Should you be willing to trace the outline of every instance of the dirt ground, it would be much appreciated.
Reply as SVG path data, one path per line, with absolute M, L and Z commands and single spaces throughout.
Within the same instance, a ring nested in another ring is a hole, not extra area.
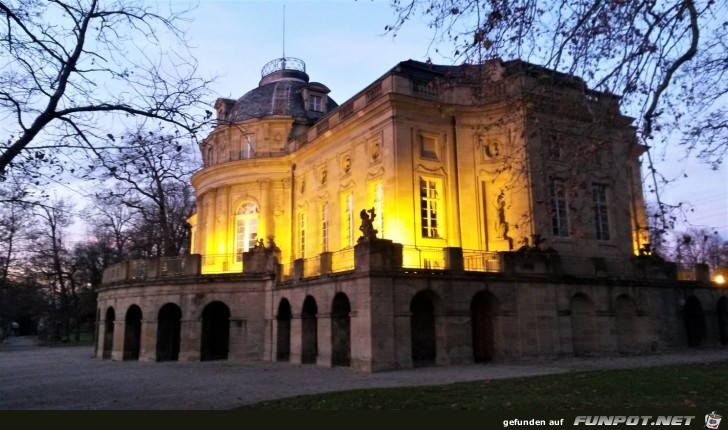
M 25 337 L 8 337 L 0 346 L 0 410 L 223 410 L 261 401 L 307 394 L 363 388 L 446 384 L 456 382 L 506 378 L 587 370 L 638 367 L 728 360 L 728 348 L 705 349 L 666 354 L 632 357 L 592 358 L 527 361 L 515 364 L 496 363 L 459 366 L 422 368 L 370 374 L 358 372 L 348 368 L 320 368 L 313 365 L 299 365 L 272 362 L 236 363 L 224 361 L 198 362 L 122 362 L 94 359 L 92 347 L 44 347 Z

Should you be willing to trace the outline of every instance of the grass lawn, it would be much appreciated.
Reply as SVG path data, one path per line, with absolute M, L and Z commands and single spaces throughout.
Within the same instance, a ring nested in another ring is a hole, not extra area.
M 718 363 L 681 365 L 620 370 L 575 372 L 565 374 L 459 383 L 447 385 L 398 388 L 366 389 L 296 397 L 275 401 L 268 401 L 239 408 L 246 410 L 468 410 L 476 411 L 577 410 L 658 410 L 668 414 L 688 410 L 693 411 L 699 416 L 713 410 L 728 410 L 728 361 Z

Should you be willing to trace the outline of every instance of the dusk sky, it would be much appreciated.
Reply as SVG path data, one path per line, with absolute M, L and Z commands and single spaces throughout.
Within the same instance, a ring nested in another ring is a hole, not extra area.
M 330 96 L 340 105 L 400 62 L 409 59 L 424 61 L 429 57 L 436 63 L 451 64 L 448 60 L 435 52 L 436 45 L 430 45 L 432 32 L 422 20 L 411 20 L 395 38 L 384 32 L 385 26 L 394 23 L 395 16 L 388 0 L 288 0 L 284 1 L 216 0 L 200 0 L 192 13 L 187 33 L 202 76 L 218 76 L 212 87 L 214 93 L 210 103 L 210 111 L 216 97 L 238 98 L 258 85 L 262 67 L 268 62 L 284 55 L 299 58 L 305 62 L 310 79 L 327 85 L 331 90 Z M 717 229 L 724 240 L 728 239 L 728 170 L 724 167 L 718 171 L 692 157 L 686 159 L 684 149 L 676 144 L 670 144 L 667 151 L 655 151 L 652 155 L 658 171 L 669 178 L 681 178 L 661 191 L 662 200 L 668 203 L 689 202 L 695 211 L 689 215 L 691 224 Z M 174 9 L 195 4 L 187 0 L 159 0 L 160 4 L 171 4 Z M 440 44 L 441 53 L 451 52 L 448 45 Z M 648 202 L 654 198 L 650 193 L 645 193 Z M 284 5 L 285 9 L 285 43 L 284 38 Z

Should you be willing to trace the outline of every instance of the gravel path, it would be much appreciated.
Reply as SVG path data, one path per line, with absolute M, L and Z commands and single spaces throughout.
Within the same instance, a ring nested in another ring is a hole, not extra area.
M 528 376 L 585 370 L 638 367 L 728 360 L 728 349 L 695 350 L 663 355 L 585 359 L 570 358 L 566 359 L 529 361 L 516 364 L 495 364 L 424 368 L 369 374 L 354 371 L 349 368 L 320 368 L 315 366 L 265 362 L 249 363 L 233 363 L 225 361 L 199 362 L 121 362 L 94 359 L 92 347 L 42 347 L 24 337 L 9 337 L 0 346 L 0 410 L 199 410 L 230 409 L 245 404 L 298 395 L 363 388 L 446 384 L 455 382 Z

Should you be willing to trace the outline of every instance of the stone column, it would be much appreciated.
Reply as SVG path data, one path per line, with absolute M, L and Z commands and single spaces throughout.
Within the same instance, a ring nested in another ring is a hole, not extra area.
M 317 356 L 316 365 L 323 367 L 332 367 L 332 346 L 331 342 L 332 338 L 332 321 L 331 316 L 328 312 L 327 314 L 320 313 L 316 315 L 317 321 Z
M 277 347 L 278 325 L 275 316 L 275 311 L 271 313 L 267 312 L 268 315 L 272 315 L 272 317 L 265 320 L 265 330 L 263 352 L 263 361 L 271 361 L 275 362 L 277 357 Z
M 301 364 L 302 346 L 302 323 L 301 314 L 294 314 L 291 319 L 290 336 L 290 363 L 295 364 Z
M 103 346 L 104 331 L 103 329 L 104 325 L 104 321 L 98 320 L 96 323 L 95 331 L 94 348 L 94 357 L 98 359 L 102 358 Z
M 125 321 L 121 320 L 115 320 L 114 323 L 114 337 L 111 356 L 111 359 L 115 361 L 123 361 L 123 356 L 125 336 L 125 329 L 126 325 Z
M 437 355 L 437 365 L 448 365 L 473 364 L 472 335 L 470 313 L 465 311 L 460 311 L 446 315 L 438 315 L 438 318 L 442 318 L 442 337 L 438 338 Z
M 411 312 L 400 312 L 395 314 L 394 317 L 396 354 L 397 366 L 402 369 L 413 368 L 412 354 L 411 323 Z
M 262 231 L 259 229 L 259 237 L 264 239 L 268 236 L 274 236 L 273 213 L 273 205 L 271 195 L 272 183 L 270 179 L 265 178 L 258 180 L 261 193 L 261 197 L 260 202 L 261 206 L 260 211 L 260 215 L 263 226 Z
M 245 359 L 246 351 L 246 343 L 247 325 L 248 321 L 241 317 L 231 316 L 229 322 L 228 359 L 233 360 L 240 361 Z
M 183 320 L 180 321 L 180 344 L 179 361 L 199 361 L 201 357 L 200 348 L 201 350 L 201 320 Z
M 393 271 L 402 269 L 402 245 L 385 239 L 374 239 L 372 240 L 366 240 L 359 243 L 354 247 L 355 271 L 359 272 L 378 271 Z
M 293 270 L 293 278 L 295 281 L 299 281 L 303 278 L 304 272 L 304 260 L 300 258 L 295 260 L 294 259 Z
M 214 189 L 207 192 L 203 197 L 202 202 L 204 210 L 203 209 L 204 231 L 204 254 L 210 255 L 218 253 L 217 252 L 214 241 L 215 235 L 215 222 L 216 198 L 217 190 Z
M 142 326 L 140 344 L 140 352 L 139 361 L 154 362 L 156 358 L 157 328 L 158 324 L 156 320 L 151 321 L 141 321 Z
M 695 264 L 694 267 L 695 280 L 699 282 L 710 282 L 710 270 L 709 265 L 700 263 L 701 264 Z
M 185 256 L 184 263 L 184 273 L 188 275 L 199 275 L 201 272 L 201 254 L 194 254 Z
M 216 237 L 224 242 L 216 244 L 216 252 L 224 254 L 223 270 L 231 270 L 235 260 L 234 255 L 234 242 L 230 240 L 229 223 L 229 202 L 230 186 L 222 186 L 217 189 L 215 216 L 215 225 Z
M 319 255 L 320 263 L 320 275 L 330 274 L 332 271 L 332 252 L 323 252 Z
M 452 247 L 447 247 L 442 251 L 444 251 L 445 263 L 445 269 L 453 271 L 460 272 L 464 271 L 464 267 L 463 252 L 462 248 Z

